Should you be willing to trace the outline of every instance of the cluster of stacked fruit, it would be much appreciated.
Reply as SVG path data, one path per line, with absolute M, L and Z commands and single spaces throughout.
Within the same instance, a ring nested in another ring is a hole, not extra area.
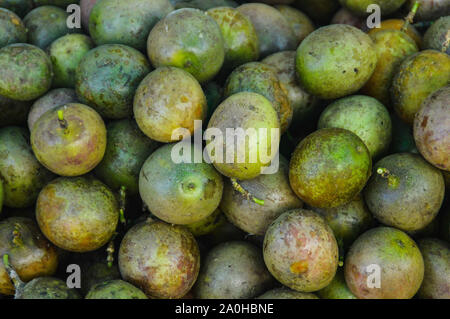
M 220 0 L 0 0 L 0 212 L 0 297 L 61 299 L 202 298 L 291 298 L 295 299 L 412 298 L 450 298 L 450 204 L 446 198 L 450 180 L 450 0 L 276 0 L 254 1 Z M 264 129 L 280 131 L 275 137 L 263 135 L 243 140 L 243 161 L 237 161 L 239 151 L 231 152 L 231 162 L 202 155 L 214 143 L 213 154 L 228 153 L 231 140 L 194 142 L 181 138 L 201 132 L 205 127 L 225 134 L 228 129 Z M 81 286 L 69 287 L 66 282 L 67 270 L 81 267 Z M 369 8 L 383 20 L 376 28 L 368 27 Z M 276 172 L 264 172 L 277 161 Z M 268 162 L 261 159 L 268 149 Z M 187 160 L 175 161 L 174 154 Z

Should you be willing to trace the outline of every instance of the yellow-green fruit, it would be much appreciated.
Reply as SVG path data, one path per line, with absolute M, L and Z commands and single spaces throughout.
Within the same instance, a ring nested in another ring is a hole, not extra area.
M 357 297 L 351 292 L 347 286 L 342 268 L 339 268 L 335 276 L 329 285 L 322 289 L 316 293 L 323 299 L 357 299 Z
M 403 27 L 405 24 L 405 20 L 403 19 L 387 19 L 380 22 L 380 26 L 379 28 L 375 27 L 369 30 L 368 33 L 371 37 L 376 33 L 381 31 L 390 30 L 396 30 L 400 31 Z M 409 24 L 407 28 L 404 32 L 405 33 L 413 39 L 416 43 L 418 48 L 422 48 L 422 37 L 419 31 L 411 24 Z

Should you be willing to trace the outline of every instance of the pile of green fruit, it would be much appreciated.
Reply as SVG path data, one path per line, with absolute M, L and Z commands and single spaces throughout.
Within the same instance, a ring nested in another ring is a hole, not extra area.
M 218 0 L 0 0 L 0 298 L 36 299 L 259 298 L 298 299 L 396 299 L 419 298 L 450 299 L 450 0 L 270 0 L 260 1 Z M 229 129 L 266 130 L 280 134 L 249 136 L 237 143 L 243 152 L 228 148 L 236 141 L 226 137 Z M 369 4 L 380 6 L 382 23 L 372 29 L 367 22 Z M 79 285 L 69 286 L 70 269 L 78 269 Z M 224 140 L 203 138 L 203 130 L 222 133 Z M 226 152 L 227 162 L 219 159 Z

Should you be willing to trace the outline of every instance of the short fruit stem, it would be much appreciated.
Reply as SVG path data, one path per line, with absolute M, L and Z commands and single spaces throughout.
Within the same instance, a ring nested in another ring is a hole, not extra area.
M 231 178 L 231 181 L 233 188 L 249 200 L 253 201 L 254 202 L 259 205 L 263 206 L 265 204 L 264 200 L 259 199 L 253 196 L 250 192 L 246 190 L 240 185 L 236 179 Z
M 388 169 L 384 168 L 378 168 L 377 170 L 377 174 L 378 174 L 382 177 L 387 179 L 388 181 L 388 185 L 393 188 L 397 188 L 400 182 L 399 178 L 391 173 Z
M 416 1 L 413 6 L 411 10 L 405 19 L 405 23 L 403 25 L 401 29 L 402 32 L 406 32 L 409 27 L 409 25 L 413 23 L 414 18 L 420 5 L 419 1 Z
M 59 124 L 62 129 L 66 129 L 67 127 L 67 122 L 64 118 L 64 113 L 62 109 L 58 110 L 57 112 Z

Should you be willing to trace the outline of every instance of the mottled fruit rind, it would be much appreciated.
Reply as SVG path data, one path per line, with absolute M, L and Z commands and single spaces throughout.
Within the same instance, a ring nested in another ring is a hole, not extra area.
M 257 297 L 257 299 L 319 299 L 315 294 L 311 293 L 300 292 L 284 287 L 280 288 L 276 288 L 268 291 L 261 295 L 262 296 Z
M 335 275 L 338 265 L 338 245 L 331 229 L 323 218 L 318 214 L 312 211 L 303 209 L 297 209 L 286 212 L 279 217 L 269 226 L 264 239 L 263 250 L 264 260 L 266 265 L 273 276 L 284 285 L 297 291 L 304 292 L 311 292 L 316 291 L 325 287 L 330 283 Z
M 17 43 L 23 43 L 27 42 L 27 33 L 26 28 L 20 17 L 13 12 L 7 9 L 0 7 L 0 30 L 2 31 L 0 35 L 0 48 L 10 44 Z
M 32 280 L 26 284 L 16 299 L 80 299 L 78 292 L 72 288 L 68 288 L 66 282 L 60 279 L 51 277 L 39 277 Z
M 119 279 L 106 281 L 94 285 L 86 295 L 85 299 L 149 299 L 141 290 L 129 283 L 122 280 Z
M 339 268 L 335 276 L 329 285 L 322 289 L 317 292 L 317 295 L 322 299 L 358 299 L 349 289 L 347 286 L 342 268 Z
M 122 278 L 142 289 L 149 298 L 181 298 L 189 292 L 197 278 L 200 266 L 200 257 L 198 245 L 194 237 L 186 228 L 157 221 L 147 221 L 136 225 L 127 232 L 121 243 L 119 253 L 119 266 Z
M 324 208 L 338 207 L 351 201 L 363 188 L 371 174 L 371 157 L 369 151 L 363 141 L 356 135 L 348 130 L 337 128 L 323 128 L 311 134 L 301 141 L 295 150 L 291 159 L 289 176 L 292 189 L 302 200 L 313 207 Z
M 365 16 L 369 15 L 372 11 L 368 12 L 367 8 L 373 4 L 379 6 L 382 15 L 385 16 L 395 12 L 404 4 L 406 0 L 339 0 L 340 4 L 348 9 L 355 14 L 359 16 Z
M 346 283 L 353 294 L 360 299 L 409 299 L 413 297 L 420 287 L 424 276 L 424 262 L 420 251 L 416 243 L 405 233 L 397 229 L 388 227 L 377 227 L 366 232 L 355 241 L 347 254 L 344 267 Z M 379 288 L 374 288 L 368 285 L 379 283 Z M 373 277 L 374 273 L 379 274 L 379 281 Z
M 256 297 L 273 286 L 273 279 L 265 266 L 260 250 L 252 244 L 244 241 L 229 241 L 213 248 L 208 254 L 202 264 L 202 268 L 197 281 L 194 287 L 194 294 L 197 299 L 247 299 Z
M 440 18 L 433 23 L 427 30 L 424 36 L 424 49 L 430 49 L 441 50 L 443 46 L 446 41 L 447 34 L 450 29 L 450 16 L 446 16 Z M 450 54 L 450 46 L 447 46 L 446 54 Z M 449 6 L 450 8 L 450 1 Z
M 374 44 L 368 35 L 356 28 L 348 25 L 329 25 L 318 29 L 305 38 L 297 49 L 296 64 L 297 75 L 307 91 L 312 94 L 324 99 L 333 99 L 345 96 L 353 93 L 359 90 L 369 79 L 375 69 L 377 62 L 377 57 Z
M 405 23 L 405 19 L 387 19 L 380 22 L 380 26 L 375 28 L 370 29 L 367 33 L 372 37 L 373 37 L 375 33 L 387 30 L 396 30 L 401 31 Z M 410 23 L 404 33 L 413 39 L 416 43 L 418 48 L 422 48 L 422 36 L 420 32 Z
M 293 30 L 297 40 L 297 45 L 301 43 L 305 37 L 315 30 L 315 26 L 309 17 L 302 12 L 290 6 L 286 5 L 276 5 L 275 7 L 285 18 Z
M 36 206 L 36 218 L 40 228 L 46 237 L 57 246 L 65 250 L 76 252 L 86 252 L 98 249 L 107 243 L 115 232 L 119 215 L 119 207 L 114 194 L 108 187 L 98 180 L 89 176 L 71 178 L 63 177 L 57 179 L 46 185 L 39 194 Z

